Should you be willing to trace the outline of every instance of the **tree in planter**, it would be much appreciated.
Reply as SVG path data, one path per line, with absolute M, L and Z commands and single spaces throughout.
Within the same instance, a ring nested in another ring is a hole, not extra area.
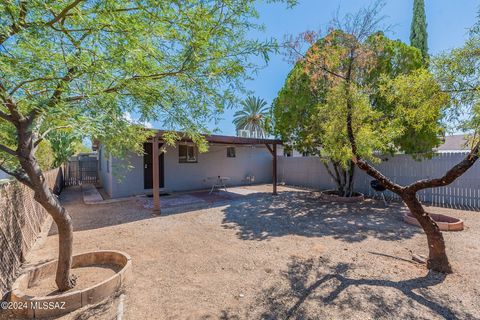
M 347 143 L 343 148 L 344 156 L 352 160 L 358 167 L 377 180 L 386 188 L 399 195 L 419 222 L 426 233 L 429 251 L 427 267 L 438 272 L 450 273 L 452 270 L 446 254 L 443 236 L 434 220 L 430 217 L 416 197 L 417 192 L 424 189 L 448 185 L 468 170 L 478 158 L 479 148 L 478 139 L 472 142 L 472 150 L 465 159 L 439 178 L 422 180 L 403 186 L 393 182 L 374 167 L 376 155 L 393 150 L 408 152 L 409 141 L 416 141 L 420 147 L 426 151 L 440 142 L 439 138 L 446 129 L 445 121 L 458 115 L 458 109 L 449 109 L 451 101 L 447 92 L 453 92 L 457 94 L 461 103 L 477 104 L 478 76 L 475 66 L 478 47 L 474 46 L 438 60 L 436 64 L 439 71 L 437 79 L 425 69 L 420 68 L 407 73 L 392 76 L 384 72 L 380 72 L 373 86 L 369 85 L 370 73 L 381 60 L 381 47 L 369 46 L 368 39 L 377 27 L 377 11 L 366 9 L 355 15 L 347 17 L 344 23 L 336 21 L 335 28 L 344 30 L 341 41 L 332 41 L 329 50 L 321 49 L 318 54 L 322 54 L 325 59 L 309 66 L 324 76 L 333 78 L 337 85 L 329 92 L 337 106 L 346 115 L 343 119 L 347 134 Z M 463 127 L 478 131 L 478 110 L 470 108 L 471 119 L 462 122 Z M 473 36 L 472 43 L 479 43 Z M 418 156 L 416 148 L 414 155 Z
M 355 165 L 348 153 L 348 136 L 345 124 L 346 110 L 340 106 L 342 97 L 338 90 L 340 73 L 343 67 L 337 59 L 341 59 L 345 52 L 344 46 L 349 42 L 350 35 L 340 30 L 333 30 L 319 40 L 317 34 L 309 32 L 288 43 L 295 65 L 273 104 L 276 134 L 280 135 L 285 141 L 292 141 L 295 149 L 320 156 L 327 171 L 336 183 L 338 193 L 344 196 L 352 196 Z M 419 51 L 398 41 L 389 40 L 381 33 L 370 33 L 365 38 L 362 52 L 357 58 L 362 73 L 357 75 L 363 86 L 368 91 L 367 96 L 377 109 L 391 112 L 394 107 L 391 101 L 387 101 L 376 88 L 384 76 L 391 78 L 422 68 L 423 60 Z M 438 143 L 437 131 L 426 131 L 419 141 L 419 134 L 411 134 L 415 129 L 410 129 L 395 135 L 395 145 L 410 153 L 428 151 Z M 391 147 L 386 149 L 381 137 L 372 137 L 369 131 L 358 130 L 362 140 L 370 141 L 376 149 L 391 153 L 396 150 Z M 304 41 L 310 46 L 305 54 L 301 54 L 299 47 Z M 357 117 L 371 116 L 359 109 Z M 328 73 L 323 65 L 329 65 L 334 71 Z M 370 155 L 370 159 L 375 160 L 376 156 Z
M 326 139 L 332 138 L 333 143 L 336 137 L 332 137 L 333 130 L 334 126 L 327 127 L 322 125 L 326 123 L 328 115 L 318 112 L 318 106 L 322 101 L 326 93 L 326 87 L 319 90 L 312 87 L 309 75 L 304 70 L 304 66 L 300 60 L 294 67 L 288 76 L 283 87 L 276 98 L 273 103 L 274 134 L 280 136 L 284 141 L 288 141 L 293 149 L 303 153 L 320 156 L 322 163 L 336 184 L 338 194 L 342 196 L 351 196 L 353 192 L 353 182 L 354 168 L 351 161 L 343 161 L 343 159 L 337 157 L 332 144 L 324 143 Z
M 35 153 L 43 141 L 49 141 L 59 160 L 65 157 L 65 149 L 87 136 L 100 139 L 110 153 L 119 157 L 129 151 L 142 152 L 141 143 L 152 133 L 126 119 L 125 114 L 133 112 L 142 120 L 161 121 L 167 128 L 183 130 L 204 149 L 205 145 L 199 132 L 204 131 L 204 125 L 235 100 L 230 88 L 242 88 L 242 81 L 255 66 L 247 61 L 249 55 L 267 56 L 275 43 L 250 40 L 246 33 L 258 27 L 251 20 L 257 16 L 251 1 L 206 1 L 196 0 L 168 2 L 150 0 L 134 1 L 97 0 L 41 1 L 5 1 L 0 6 L 0 100 L 0 168 L 33 190 L 35 199 L 49 212 L 58 227 L 59 237 L 59 254 L 56 283 L 60 291 L 65 291 L 75 286 L 75 277 L 71 275 L 73 227 L 68 213 L 48 187 Z M 173 133 L 163 137 L 171 144 L 178 136 Z

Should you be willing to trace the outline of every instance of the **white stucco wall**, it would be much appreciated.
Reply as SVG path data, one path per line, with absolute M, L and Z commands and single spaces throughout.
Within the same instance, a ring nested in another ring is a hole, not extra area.
M 272 179 L 272 156 L 265 146 L 235 146 L 236 152 L 236 158 L 227 158 L 227 148 L 232 145 L 210 145 L 209 152 L 198 154 L 198 163 L 179 163 L 178 156 L 178 148 L 167 147 L 165 155 L 165 191 L 172 192 L 211 188 L 212 181 L 207 177 L 226 176 L 231 178 L 227 185 L 234 186 L 247 184 L 246 176 L 255 176 L 255 183 L 270 183 Z M 143 156 L 132 154 L 124 160 L 112 159 L 112 166 L 113 176 L 111 180 L 111 196 L 115 198 L 152 192 L 144 189 L 143 166 Z M 132 170 L 126 170 L 127 165 L 133 166 Z M 105 190 L 109 189 L 104 186 Z
M 3 179 L 7 179 L 11 177 L 6 173 L 4 171 L 0 170 L 0 180 Z
M 98 173 L 100 182 L 104 189 L 106 193 L 112 196 L 112 171 L 110 166 L 110 170 L 107 170 L 107 164 L 111 165 L 111 159 L 110 155 L 108 155 L 103 146 L 100 146 L 99 153 L 99 162 Z M 109 164 L 107 160 L 110 160 Z

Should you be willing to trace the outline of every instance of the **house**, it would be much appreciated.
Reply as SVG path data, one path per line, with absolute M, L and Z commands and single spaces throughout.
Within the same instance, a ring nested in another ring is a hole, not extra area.
M 468 151 L 470 150 L 470 146 L 468 144 L 468 140 L 469 136 L 464 134 L 459 134 L 461 135 L 455 135 L 447 136 L 443 139 L 445 139 L 444 143 L 437 148 L 436 147 L 435 151 L 440 153 L 451 152 L 463 152 Z
M 93 145 L 98 151 L 99 160 L 98 165 L 99 178 L 105 192 L 112 198 L 117 198 L 145 194 L 156 194 L 153 189 L 154 181 L 158 180 L 158 186 L 162 192 L 175 192 L 211 188 L 219 176 L 228 178 L 227 185 L 232 186 L 244 185 L 254 183 L 269 183 L 276 182 L 276 158 L 272 156 L 276 151 L 277 145 L 282 144 L 280 140 L 238 137 L 215 135 L 206 135 L 205 137 L 209 145 L 209 151 L 201 154 L 191 140 L 184 138 L 177 142 L 175 146 L 165 146 L 162 140 L 163 131 L 158 131 L 156 135 L 144 143 L 145 155 L 130 154 L 124 159 L 116 158 L 106 153 L 105 149 L 100 143 Z M 158 143 L 158 149 L 153 148 L 156 139 Z M 158 162 L 154 163 L 155 154 L 158 154 Z M 158 169 L 158 175 L 153 173 Z M 273 191 L 276 192 L 276 183 Z

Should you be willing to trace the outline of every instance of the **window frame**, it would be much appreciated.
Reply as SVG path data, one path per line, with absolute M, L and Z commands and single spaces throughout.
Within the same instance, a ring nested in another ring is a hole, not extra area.
M 233 145 L 232 147 L 227 147 L 227 155 L 226 153 L 227 158 L 236 158 L 236 149 Z
M 178 149 L 179 149 L 178 154 L 178 162 L 181 163 L 198 163 L 198 157 L 197 148 L 193 145 L 183 144 L 179 144 Z M 185 148 L 186 148 L 186 155 L 181 155 L 182 150 L 180 149 Z

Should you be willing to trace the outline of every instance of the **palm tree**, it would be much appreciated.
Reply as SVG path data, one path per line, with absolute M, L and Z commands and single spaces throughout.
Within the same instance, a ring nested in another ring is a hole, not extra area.
M 265 138 L 267 129 L 266 130 L 268 116 L 269 112 L 269 108 L 266 101 L 258 97 L 250 96 L 241 102 L 242 109 L 238 111 L 234 114 L 234 118 L 233 122 L 235 125 L 237 130 L 249 130 L 251 137 Z

